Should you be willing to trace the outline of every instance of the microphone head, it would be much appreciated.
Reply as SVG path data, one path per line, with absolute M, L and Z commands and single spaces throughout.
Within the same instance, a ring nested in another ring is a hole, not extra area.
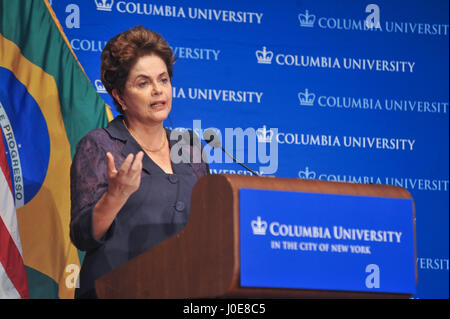
M 215 130 L 211 129 L 206 129 L 203 134 L 203 138 L 211 147 L 216 148 L 221 147 L 221 143 L 220 139 Z

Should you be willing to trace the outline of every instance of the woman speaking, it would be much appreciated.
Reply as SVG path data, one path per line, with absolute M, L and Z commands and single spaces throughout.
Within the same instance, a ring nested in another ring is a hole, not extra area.
M 72 241 L 78 249 L 86 252 L 80 273 L 80 284 L 75 293 L 75 298 L 96 298 L 95 280 L 115 268 L 177 233 L 183 228 L 189 217 L 191 191 L 199 178 L 209 173 L 208 164 L 203 161 L 199 163 L 171 160 L 171 146 L 184 141 L 170 139 L 171 131 L 163 127 L 163 122 L 168 116 L 172 107 L 172 67 L 175 59 L 171 48 L 160 35 L 141 26 L 137 26 L 114 37 L 106 45 L 101 55 L 101 80 L 109 94 L 113 97 L 115 105 L 120 114 L 106 128 L 90 131 L 78 144 L 71 168 L 71 214 L 70 235 Z M 190 153 L 201 152 L 201 146 L 186 142 Z

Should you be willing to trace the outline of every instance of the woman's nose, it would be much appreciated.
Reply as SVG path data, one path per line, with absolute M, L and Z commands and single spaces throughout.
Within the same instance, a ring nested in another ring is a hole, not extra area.
M 155 82 L 154 84 L 153 82 L 152 89 L 152 95 L 160 95 L 162 92 L 162 88 L 160 84 Z

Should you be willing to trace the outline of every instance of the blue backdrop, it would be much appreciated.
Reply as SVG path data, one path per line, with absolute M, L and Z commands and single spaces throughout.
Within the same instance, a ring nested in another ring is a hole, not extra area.
M 449 194 L 449 119 L 448 106 L 449 100 L 449 2 L 444 0 L 378 1 L 374 7 L 369 1 L 333 0 L 236 1 L 214 2 L 204 0 L 182 1 L 53 0 L 52 5 L 75 52 L 89 77 L 107 103 L 112 106 L 112 100 L 102 89 L 99 75 L 101 50 L 110 38 L 130 27 L 141 24 L 163 35 L 168 41 L 177 56 L 172 83 L 174 88 L 173 108 L 167 127 L 193 128 L 193 120 L 201 120 L 201 128 L 215 127 L 224 132 L 225 128 L 262 128 L 259 142 L 275 142 L 278 149 L 276 176 L 398 185 L 407 189 L 414 197 L 417 220 L 417 257 L 419 280 L 415 298 L 448 298 L 449 294 Z M 211 163 L 211 173 L 247 174 L 240 166 L 229 163 Z M 247 161 L 253 170 L 261 170 L 260 162 Z M 376 23 L 373 29 L 367 28 L 366 21 Z

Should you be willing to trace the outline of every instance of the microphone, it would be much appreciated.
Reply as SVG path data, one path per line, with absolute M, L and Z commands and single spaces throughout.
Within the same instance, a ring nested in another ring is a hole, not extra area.
M 240 165 L 252 173 L 257 176 L 261 176 L 260 175 L 236 159 L 228 152 L 226 150 L 222 145 L 222 144 L 216 132 L 212 129 L 206 129 L 203 135 L 203 139 L 213 148 L 218 148 L 220 147 L 224 153 L 228 155 L 234 162 Z
M 188 130 L 182 133 L 182 138 L 185 143 L 191 146 L 197 146 L 201 143 L 199 138 L 192 130 Z

